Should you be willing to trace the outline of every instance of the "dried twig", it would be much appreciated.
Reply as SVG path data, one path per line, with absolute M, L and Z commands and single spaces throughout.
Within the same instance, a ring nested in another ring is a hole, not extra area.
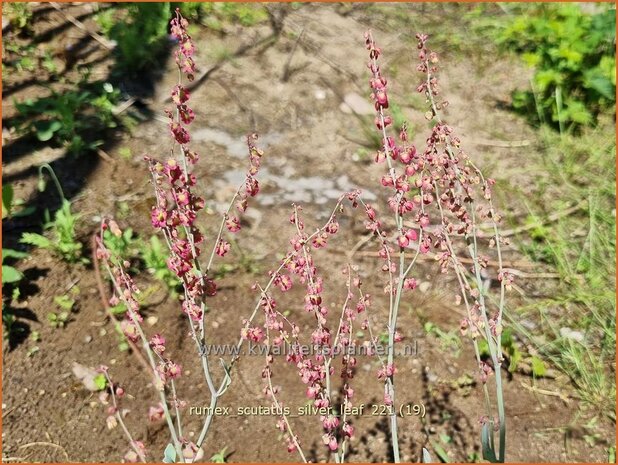
M 520 385 L 524 388 L 532 392 L 548 396 L 560 398 L 567 406 L 570 402 L 569 397 L 567 394 L 555 391 L 551 391 L 528 385 L 522 381 L 520 381 Z
M 525 261 L 514 261 L 512 262 L 504 260 L 502 266 L 515 269 L 522 268 L 528 268 L 537 267 L 538 265 L 534 263 Z M 352 255 L 364 257 L 379 257 L 379 252 L 369 251 L 364 251 L 356 250 Z M 417 260 L 427 262 L 431 262 L 436 260 L 436 254 L 430 252 L 419 256 Z M 331 249 L 332 252 L 340 254 L 344 254 L 350 256 L 351 251 L 338 249 Z M 468 264 L 473 264 L 472 259 L 462 257 L 458 259 L 463 263 Z M 493 266 L 498 265 L 494 262 L 489 260 L 488 265 Z M 556 277 L 554 276 L 543 276 L 546 277 Z M 530 274 L 524 277 L 528 277 L 532 274 Z M 512 272 L 515 270 L 509 270 Z M 543 277 L 542 275 L 537 277 Z
M 97 33 L 86 27 L 83 23 L 64 11 L 57 2 L 50 2 L 50 5 L 55 9 L 76 27 L 90 35 L 93 39 L 100 43 L 102 46 L 108 50 L 113 50 L 114 46 L 106 39 Z
M 65 449 L 61 446 L 57 444 L 50 442 L 44 442 L 40 441 L 42 442 L 34 442 L 22 445 L 18 447 L 18 450 L 34 447 L 42 446 L 43 447 L 51 447 L 60 450 L 63 454 L 67 462 L 69 462 L 69 456 Z
M 515 228 L 501 231 L 501 236 L 504 237 L 516 235 L 522 232 L 528 231 L 538 227 L 547 225 L 551 223 L 555 222 L 580 210 L 588 203 L 588 199 L 584 199 L 577 204 L 567 209 L 550 214 L 545 222 L 535 222 L 530 224 L 519 226 Z
M 116 164 L 116 162 L 111 156 L 101 149 L 97 149 L 97 154 L 105 161 L 112 164 Z
M 281 79 L 284 83 L 288 81 L 292 74 L 292 69 L 290 68 L 293 57 L 297 49 L 299 43 L 303 35 L 305 29 L 303 28 L 298 35 L 298 36 L 291 51 L 285 64 L 283 74 Z
M 531 142 L 527 140 L 513 141 L 503 141 L 480 139 L 469 140 L 471 144 L 496 147 L 505 148 L 516 148 L 525 147 L 531 145 Z

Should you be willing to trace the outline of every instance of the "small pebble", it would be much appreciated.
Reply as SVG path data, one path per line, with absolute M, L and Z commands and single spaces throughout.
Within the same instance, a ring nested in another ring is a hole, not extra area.
M 428 291 L 431 286 L 431 283 L 426 281 L 420 284 L 418 288 L 419 288 L 420 292 L 425 293 Z
M 88 335 L 84 338 L 85 343 L 90 343 L 92 340 L 93 339 L 92 336 Z
M 562 327 L 560 330 L 560 335 L 564 338 L 573 340 L 580 343 L 584 341 L 584 334 L 579 331 L 572 330 L 571 328 L 566 327 Z
M 344 96 L 344 100 L 340 106 L 340 110 L 345 113 L 350 114 L 367 115 L 371 115 L 375 113 L 374 107 L 368 102 L 366 98 L 355 93 L 349 93 Z

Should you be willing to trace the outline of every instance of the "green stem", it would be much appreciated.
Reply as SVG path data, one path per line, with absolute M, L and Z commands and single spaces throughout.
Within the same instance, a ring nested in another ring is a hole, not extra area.
M 39 176 L 40 180 L 42 177 L 42 173 L 43 169 L 46 169 L 49 173 L 51 177 L 54 182 L 58 192 L 63 202 L 66 201 L 62 188 L 58 179 L 54 171 L 51 166 L 47 163 L 46 163 L 38 167 Z

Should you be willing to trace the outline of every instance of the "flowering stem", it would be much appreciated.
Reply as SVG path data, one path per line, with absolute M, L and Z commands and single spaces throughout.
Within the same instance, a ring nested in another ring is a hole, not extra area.
M 286 426 L 286 428 L 304 464 L 308 462 L 292 429 L 287 417 L 284 412 L 283 406 L 278 401 L 274 392 L 270 370 L 268 369 L 266 374 L 270 393 L 272 399 L 275 404 L 276 409 L 281 411 L 281 416 Z M 269 340 L 269 331 L 267 327 L 267 337 Z M 267 345 L 268 348 L 270 352 L 270 345 Z
M 235 202 L 243 187 L 244 183 L 239 186 L 229 204 L 225 212 L 222 216 L 222 219 L 219 228 L 218 233 L 214 241 L 213 247 L 206 267 L 206 273 L 207 275 L 210 271 L 214 258 L 217 245 L 221 239 L 226 221 L 231 210 Z
M 476 203 L 472 200 L 470 209 L 472 213 L 472 235 L 466 234 L 466 241 L 470 244 L 470 235 L 473 242 L 467 247 L 473 262 L 474 276 L 479 294 L 479 302 L 484 323 L 485 337 L 487 341 L 496 379 L 496 398 L 498 410 L 499 432 L 499 441 L 498 462 L 505 462 L 506 422 L 501 374 L 502 349 L 499 332 L 495 339 L 491 334 L 483 290 L 483 283 L 480 272 L 477 248 L 477 228 L 475 218 Z M 503 270 L 503 264 L 501 250 L 501 240 L 495 218 L 495 211 L 490 196 L 488 200 L 491 211 L 491 217 L 498 259 L 499 275 Z M 431 88 L 431 76 L 430 67 L 427 65 L 425 94 L 430 102 L 434 117 L 439 124 L 443 124 Z M 501 329 L 505 297 L 505 279 L 501 279 L 500 303 L 496 323 L 497 327 Z M 446 150 L 451 160 L 456 160 L 450 137 L 445 138 Z M 488 184 L 479 169 L 468 158 L 467 163 L 472 166 L 481 179 L 487 189 Z M 455 171 L 459 177 L 459 169 L 454 162 Z M 488 414 L 490 423 L 494 424 L 489 410 Z M 437 187 L 434 181 L 435 188 L 437 194 Z M 488 389 L 485 383 L 484 388 Z M 475 350 L 479 350 L 475 345 Z
M 177 426 L 178 436 L 182 438 L 182 426 L 181 417 L 178 405 L 178 399 L 177 397 L 175 383 L 173 379 L 171 379 L 171 386 L 175 412 L 177 422 Z
M 127 299 L 125 294 L 120 287 L 116 280 L 108 263 L 106 262 L 106 267 L 110 276 L 116 292 L 120 295 L 130 314 L 142 342 L 142 346 L 148 357 L 154 378 L 153 386 L 159 395 L 168 427 L 174 446 L 179 457 L 183 457 L 181 445 L 176 432 L 169 410 L 165 393 L 165 388 L 160 389 L 156 386 L 162 382 L 158 377 L 154 358 L 148 341 L 139 323 L 138 318 Z M 120 265 L 116 265 L 119 272 L 124 276 L 124 271 Z
M 132 436 L 123 420 L 122 416 L 118 407 L 117 401 L 115 396 L 113 383 L 107 371 L 103 371 L 105 377 L 109 386 L 115 413 L 115 417 L 123 430 L 128 440 L 130 445 L 136 453 L 142 462 L 142 463 L 146 463 L 146 459 L 144 455 L 143 451 L 138 448 Z
M 267 292 L 272 286 L 276 276 L 286 265 L 292 259 L 295 254 L 292 254 L 284 259 L 265 287 L 264 288 L 263 292 Z M 205 439 L 206 435 L 211 424 L 213 415 L 209 414 L 206 418 L 198 440 L 196 444 L 199 449 Z M 212 412 L 216 406 L 218 398 L 223 394 L 226 386 L 226 379 L 224 379 L 221 384 L 219 389 L 217 391 L 217 395 L 212 397 L 209 411 Z M 260 307 L 260 300 L 259 298 L 252 313 L 247 321 L 250 323 L 255 319 Z M 245 339 L 241 337 L 236 345 L 235 353 L 239 354 Z M 230 362 L 230 371 L 239 358 L 239 356 L 235 356 Z M 309 239 L 316 235 L 317 231 L 309 237 Z

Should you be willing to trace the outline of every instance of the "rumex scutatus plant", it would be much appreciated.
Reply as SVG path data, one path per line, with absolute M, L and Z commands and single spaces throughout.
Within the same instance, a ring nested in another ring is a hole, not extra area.
M 433 255 L 446 281 L 448 272 L 454 274 L 459 288 L 454 298 L 458 306 L 463 302 L 467 316 L 461 322 L 461 333 L 471 338 L 487 411 L 479 417 L 484 458 L 493 462 L 504 462 L 506 431 L 501 373 L 502 351 L 500 341 L 506 292 L 514 277 L 502 264 L 501 246 L 505 243 L 497 230 L 500 218 L 493 205 L 491 191 L 494 181 L 485 177 L 464 151 L 452 128 L 441 119 L 440 112 L 449 103 L 439 99 L 437 72 L 438 55 L 427 48 L 428 35 L 418 34 L 418 70 L 424 77 L 416 90 L 425 96 L 429 107 L 425 117 L 434 123 L 422 152 L 409 142 L 406 126 L 397 134 L 391 134 L 393 119 L 389 114 L 388 83 L 379 66 L 380 50 L 369 31 L 365 36 L 369 59 L 371 97 L 376 109 L 375 125 L 381 136 L 381 148 L 375 155 L 375 161 L 387 167 L 380 181 L 389 192 L 387 207 L 391 218 L 387 221 L 379 216 L 375 207 L 364 202 L 361 191 L 350 192 L 340 198 L 328 222 L 311 234 L 306 233 L 299 206 L 295 206 L 290 220 L 297 229 L 290 241 L 292 248 L 271 276 L 268 287 L 273 283 L 283 292 L 292 288 L 294 276 L 305 288 L 304 309 L 315 316 L 315 327 L 310 336 L 311 344 L 320 348 L 312 358 L 294 349 L 285 359 L 297 368 L 300 379 L 306 386 L 306 395 L 320 411 L 320 420 L 324 430 L 323 441 L 339 463 L 344 461 L 354 428 L 346 415 L 353 403 L 354 391 L 352 384 L 357 360 L 351 348 L 359 344 L 352 329 L 357 317 L 361 320 L 360 327 L 370 330 L 369 353 L 379 357 L 377 377 L 384 385 L 383 402 L 389 417 L 392 451 L 395 462 L 400 461 L 396 391 L 396 374 L 395 345 L 403 339 L 398 327 L 398 313 L 406 293 L 414 291 L 418 285 L 414 273 L 420 255 Z M 311 250 L 326 247 L 330 237 L 340 230 L 335 213 L 342 213 L 345 200 L 364 211 L 366 228 L 373 233 L 377 241 L 379 256 L 383 261 L 384 292 L 388 297 L 388 315 L 379 331 L 385 330 L 388 336 L 386 356 L 380 357 L 376 348 L 378 341 L 367 314 L 372 298 L 361 291 L 361 282 L 349 266 L 342 271 L 347 277 L 346 296 L 336 325 L 328 324 L 330 312 L 322 297 L 324 285 Z M 297 451 L 302 461 L 308 461 L 301 440 L 277 397 L 282 387 L 273 385 L 274 358 L 270 353 L 271 348 L 285 343 L 297 348 L 302 347 L 299 325 L 279 311 L 273 293 L 258 286 L 265 319 L 262 327 L 245 327 L 242 332 L 255 341 L 264 343 L 269 349 L 263 374 L 266 385 L 264 391 L 281 415 L 277 426 L 285 435 L 288 451 Z M 487 285 L 488 268 L 494 265 L 500 286 L 499 296 L 494 304 Z M 336 406 L 332 395 L 335 361 L 341 359 L 341 395 Z M 480 338 L 486 340 L 490 355 L 489 361 L 482 360 L 479 345 Z M 494 381 L 497 415 L 493 411 L 489 386 L 491 377 Z M 495 262 L 487 255 L 494 250 Z M 494 440 L 494 431 L 498 431 L 498 442 Z
M 195 65 L 193 58 L 195 46 L 187 31 L 187 22 L 176 9 L 176 16 L 171 22 L 171 32 L 178 45 L 175 57 L 179 72 L 179 81 L 170 94 L 175 107 L 174 111 L 166 110 L 172 143 L 169 155 L 162 161 L 146 155 L 155 194 L 155 204 L 152 209 L 151 218 L 152 226 L 162 234 L 169 249 L 168 268 L 180 279 L 183 289 L 182 310 L 185 315 L 210 395 L 210 411 L 214 413 L 218 400 L 231 383 L 229 371 L 237 359 L 233 359 L 228 367 L 221 359 L 222 373 L 220 384 L 215 384 L 211 363 L 205 349 L 208 343 L 205 323 L 206 311 L 204 299 L 217 293 L 216 283 L 211 276 L 215 256 L 224 256 L 230 251 L 230 244 L 225 238 L 225 232 L 236 233 L 241 229 L 240 221 L 234 210 L 241 214 L 247 209 L 249 198 L 259 194 L 259 184 L 256 178 L 263 153 L 255 144 L 257 136 L 252 134 L 247 139 L 249 166 L 245 180 L 237 189 L 224 213 L 214 240 L 209 243 L 196 224 L 197 215 L 204 207 L 204 199 L 194 192 L 197 180 L 191 169 L 199 160 L 199 154 L 189 147 L 191 139 L 189 127 L 196 115 L 189 105 L 190 94 L 182 82 L 183 74 L 190 81 L 194 79 Z M 129 264 L 112 255 L 103 240 L 103 232 L 107 229 L 119 237 L 121 232 L 114 220 L 106 220 L 102 223 L 101 234 L 97 239 L 97 259 L 102 260 L 111 279 L 114 294 L 110 301 L 111 307 L 123 302 L 127 312 L 121 325 L 128 340 L 140 345 L 147 358 L 145 363 L 153 378 L 153 385 L 160 398 L 159 405 L 151 408 L 149 414 L 150 420 L 165 419 L 172 440 L 165 452 L 166 461 L 192 461 L 201 457 L 201 448 L 213 419 L 213 413 L 207 414 L 197 441 L 190 441 L 183 435 L 181 411 L 187 405 L 177 394 L 175 380 L 182 375 L 182 367 L 166 356 L 166 338 L 161 334 L 145 335 L 137 297 L 139 290 L 128 272 Z M 106 367 L 101 367 L 108 381 L 112 403 L 108 409 L 108 426 L 113 427 L 120 424 L 129 441 L 131 449 L 124 458 L 130 461 L 146 461 L 146 450 L 143 443 L 133 439 L 124 422 L 119 402 L 124 390 L 114 384 Z M 204 267 L 202 263 L 202 250 L 208 246 L 211 250 Z M 104 393 L 101 400 L 108 403 L 108 396 Z M 238 346 L 244 342 L 240 337 Z
M 262 372 L 263 392 L 277 416 L 276 425 L 285 441 L 288 451 L 297 453 L 302 461 L 308 461 L 302 438 L 279 395 L 284 388 L 275 384 L 277 371 L 276 349 L 286 344 L 285 362 L 294 367 L 323 430 L 321 441 L 337 462 L 344 462 L 356 431 L 347 413 L 359 395 L 353 384 L 357 361 L 354 349 L 361 344 L 368 355 L 378 357 L 377 380 L 383 387 L 383 403 L 388 413 L 393 458 L 400 462 L 398 425 L 396 344 L 402 340 L 402 329 L 398 327 L 398 316 L 402 301 L 416 289 L 419 256 L 433 257 L 445 281 L 453 278 L 457 285 L 454 300 L 465 307 L 466 318 L 461 321 L 461 333 L 470 337 L 487 410 L 479 416 L 484 459 L 504 462 L 506 431 L 501 372 L 503 358 L 500 341 L 506 293 L 513 279 L 509 270 L 503 267 L 501 247 L 505 244 L 497 228 L 500 218 L 492 203 L 492 180 L 485 177 L 464 151 L 453 130 L 439 114 L 449 104 L 440 98 L 437 76 L 438 55 L 427 48 L 427 35 L 418 34 L 418 70 L 423 76 L 417 90 L 427 98 L 428 110 L 425 117 L 434 123 L 422 152 L 412 144 L 405 126 L 395 135 L 389 110 L 388 83 L 378 64 L 382 53 L 369 31 L 365 36 L 369 60 L 371 98 L 376 108 L 375 125 L 381 137 L 381 147 L 375 154 L 375 162 L 386 166 L 380 182 L 389 195 L 382 217 L 377 207 L 365 202 L 359 189 L 341 195 L 327 221 L 311 232 L 306 226 L 301 207 L 295 204 L 289 220 L 293 229 L 289 250 L 271 273 L 265 285 L 257 283 L 252 288 L 258 294 L 256 305 L 241 327 L 238 348 L 246 341 L 264 346 L 265 363 Z M 237 357 L 228 365 L 222 362 L 221 383 L 214 384 L 211 362 L 204 347 L 208 344 L 204 299 L 215 294 L 217 286 L 212 277 L 212 266 L 215 255 L 224 256 L 230 249 L 223 232 L 238 233 L 241 223 L 231 210 L 245 211 L 248 199 L 260 191 L 256 176 L 263 153 L 256 147 L 254 134 L 247 139 L 250 164 L 245 182 L 238 188 L 225 212 L 204 266 L 201 251 L 208 242 L 195 223 L 205 201 L 194 193 L 196 180 L 190 169 L 200 158 L 189 146 L 191 138 L 188 128 L 195 116 L 188 104 L 190 95 L 181 82 L 171 92 L 176 111 L 167 111 L 173 147 L 164 162 L 147 156 L 155 193 L 151 224 L 164 236 L 170 254 L 168 266 L 183 283 L 182 306 L 210 395 L 210 407 L 214 407 L 231 382 L 230 371 Z M 201 447 L 214 417 L 208 414 L 196 442 L 183 437 L 181 412 L 186 403 L 177 396 L 175 380 L 183 373 L 179 365 L 165 356 L 165 337 L 145 334 L 136 297 L 138 290 L 124 263 L 112 255 L 99 237 L 97 253 L 108 269 L 114 290 L 111 305 L 123 301 L 127 310 L 123 327 L 128 339 L 141 345 L 160 403 L 149 411 L 150 418 L 165 419 L 172 440 L 165 452 L 165 461 L 194 461 L 203 455 Z M 340 232 L 338 217 L 358 212 L 364 217 L 367 230 L 375 237 L 383 275 L 384 300 L 365 293 L 357 268 L 350 263 L 341 270 L 346 283 L 341 308 L 331 309 L 323 297 L 326 281 L 314 257 L 314 250 L 326 248 L 331 238 Z M 125 391 L 114 383 L 108 369 L 102 366 L 109 388 L 101 400 L 109 404 L 108 426 L 121 425 L 132 447 L 125 457 L 129 461 L 146 460 L 146 446 L 132 437 L 124 422 L 120 401 Z M 186 31 L 187 23 L 178 12 L 172 23 L 172 33 L 180 45 L 176 57 L 180 75 L 192 79 L 196 68 L 193 60 L 194 44 Z M 315 324 L 309 333 L 301 330 L 297 314 L 279 309 L 276 293 L 289 291 L 296 283 L 305 287 L 302 308 Z M 388 312 L 377 328 L 368 315 L 381 300 L 387 301 Z M 487 282 L 492 271 L 500 285 L 498 296 L 491 295 Z M 385 356 L 377 352 L 378 334 L 387 334 Z M 482 360 L 478 341 L 485 339 L 491 358 Z M 355 328 L 369 331 L 369 340 L 359 344 Z M 109 219 L 101 227 L 119 235 L 118 225 Z M 306 342 L 316 349 L 308 352 L 300 350 Z M 492 397 L 497 404 L 497 416 L 492 405 Z M 336 384 L 340 395 L 331 395 Z

